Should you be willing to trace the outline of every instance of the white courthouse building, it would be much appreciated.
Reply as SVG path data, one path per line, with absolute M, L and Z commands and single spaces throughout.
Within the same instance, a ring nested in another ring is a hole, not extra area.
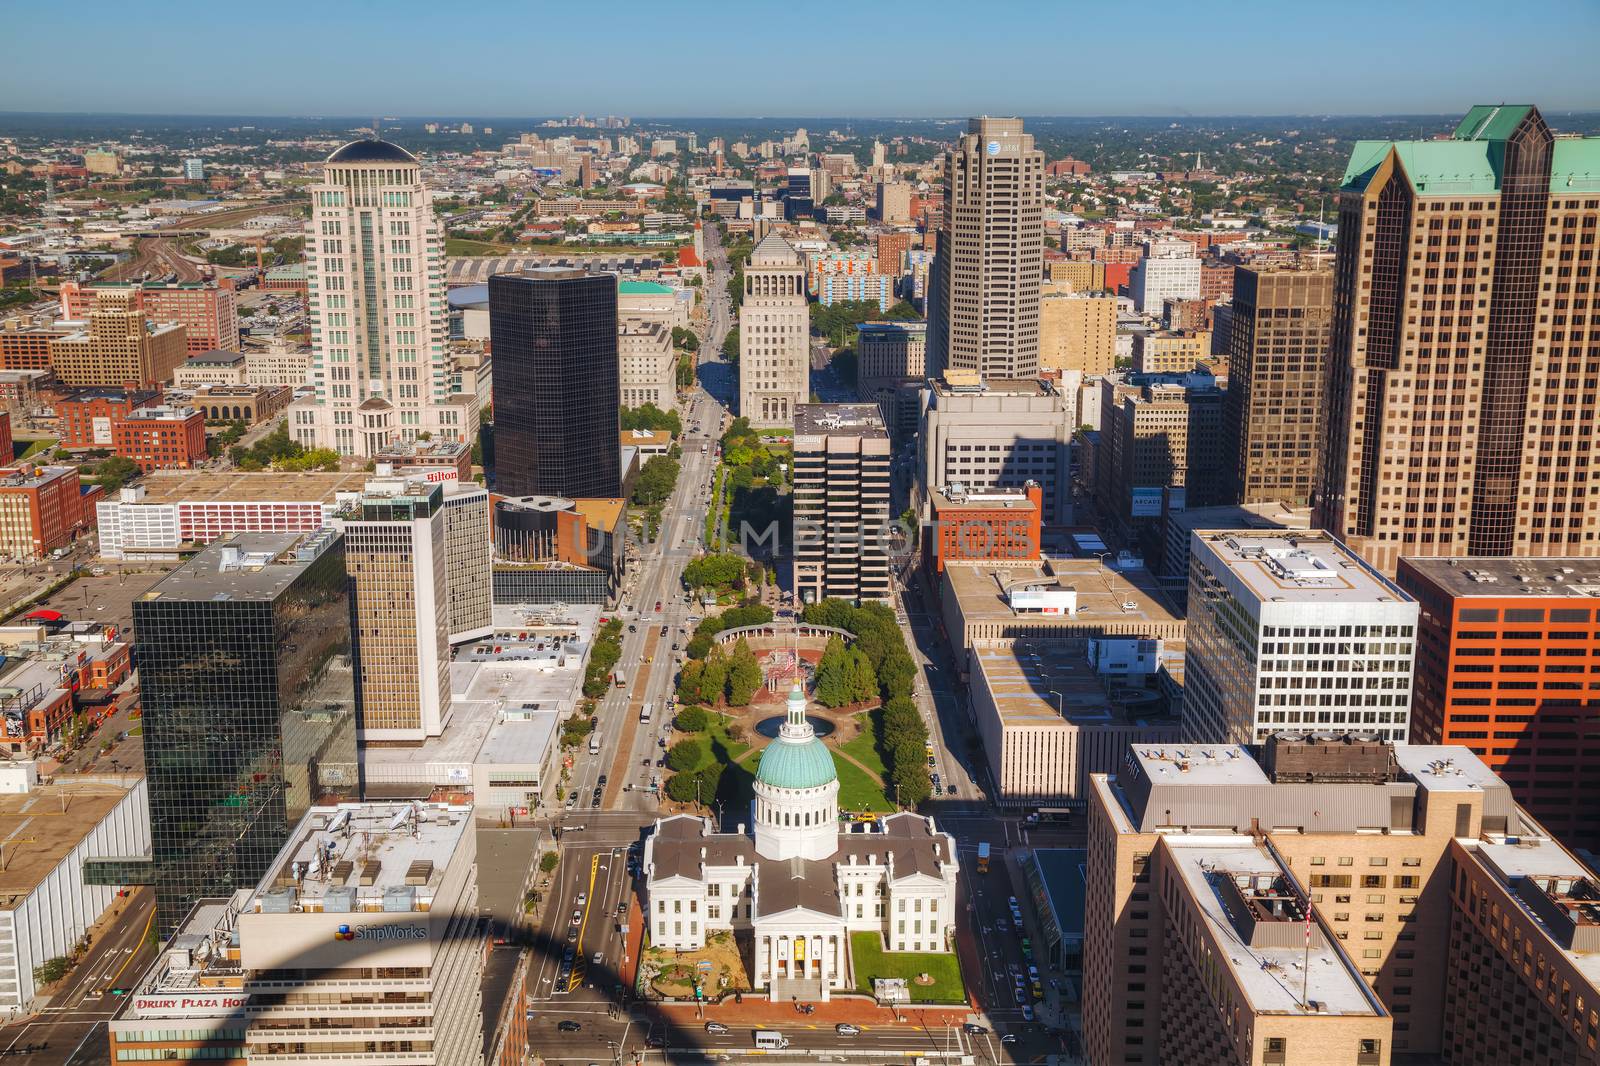
M 850 935 L 861 931 L 881 934 L 886 950 L 897 952 L 943 952 L 950 949 L 959 867 L 953 836 L 938 831 L 932 819 L 905 812 L 868 824 L 840 825 L 838 803 L 839 786 L 832 756 L 805 718 L 805 698 L 797 686 L 790 694 L 787 718 L 778 738 L 763 751 L 754 787 L 754 833 L 715 833 L 707 819 L 684 814 L 658 821 L 645 844 L 645 907 L 652 946 L 685 952 L 703 947 L 708 934 L 726 930 L 751 935 L 754 949 L 753 987 L 766 989 L 773 1000 L 828 1000 L 830 990 L 853 988 Z

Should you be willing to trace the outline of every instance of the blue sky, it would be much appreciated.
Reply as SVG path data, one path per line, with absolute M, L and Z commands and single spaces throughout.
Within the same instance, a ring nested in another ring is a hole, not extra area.
M 1600 42 L 1600 1 L 1570 0 L 1508 5 L 1502 0 L 1348 0 L 1339 4 L 1253 0 L 1108 2 L 980 0 L 652 2 L 350 0 L 305 4 L 164 0 L 142 5 L 96 0 L 59 4 L 9 0 L 0 81 L 0 110 L 276 115 L 533 116 L 582 112 L 661 116 L 956 116 L 981 112 L 1035 115 L 1138 115 L 1334 113 L 1455 113 L 1478 101 L 1530 102 L 1547 111 L 1600 108 L 1600 81 L 1592 64 Z

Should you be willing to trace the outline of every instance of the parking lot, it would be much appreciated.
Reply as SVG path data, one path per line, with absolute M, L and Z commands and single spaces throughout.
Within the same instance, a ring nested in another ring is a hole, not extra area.
M 119 636 L 126 639 L 132 628 L 132 604 L 165 576 L 176 563 L 142 563 L 126 569 L 107 567 L 102 575 L 86 573 L 36 606 L 61 612 L 68 620 L 97 622 L 117 627 Z

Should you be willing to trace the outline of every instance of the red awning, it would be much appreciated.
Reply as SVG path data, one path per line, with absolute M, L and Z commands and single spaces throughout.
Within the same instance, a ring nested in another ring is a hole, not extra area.
M 60 612 L 47 609 L 40 609 L 32 612 L 25 616 L 25 620 L 31 621 L 54 622 L 63 620 L 65 616 Z

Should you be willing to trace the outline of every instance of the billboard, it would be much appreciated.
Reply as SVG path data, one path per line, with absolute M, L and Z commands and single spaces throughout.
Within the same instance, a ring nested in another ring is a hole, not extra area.
M 1075 590 L 1056 587 L 1029 587 L 1013 589 L 1008 592 L 1008 603 L 1012 610 L 1069 616 L 1075 614 L 1077 595 Z
M 1131 490 L 1131 500 L 1130 515 L 1135 518 L 1148 517 L 1159 517 L 1162 512 L 1162 505 L 1164 490 L 1160 488 L 1144 488 L 1136 487 Z

